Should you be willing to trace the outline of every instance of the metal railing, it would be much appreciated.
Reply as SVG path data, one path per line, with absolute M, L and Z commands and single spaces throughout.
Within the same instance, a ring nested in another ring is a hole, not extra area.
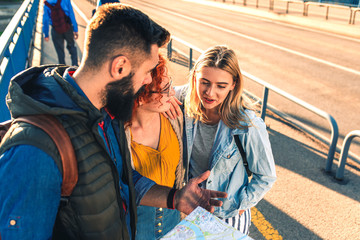
M 355 19 L 357 11 L 358 12 L 360 12 L 360 7 L 356 8 L 352 8 L 351 10 L 353 15 L 352 16 L 352 22 L 350 18 L 350 21 L 349 23 L 351 24 L 355 24 Z
M 254 76 L 242 70 L 242 74 L 249 79 L 265 87 L 264 88 L 261 110 L 261 119 L 265 120 L 268 98 L 269 89 L 276 93 L 299 105 L 320 116 L 328 121 L 331 127 L 331 137 L 330 144 L 326 164 L 325 171 L 330 172 L 332 167 L 334 156 L 336 149 L 339 134 L 338 131 L 338 126 L 334 118 L 329 114 L 294 96 Z M 192 56 L 193 49 L 201 53 L 205 52 L 204 51 L 172 35 L 172 39 L 168 45 L 168 57 L 170 61 L 172 57 L 173 45 L 174 40 L 179 42 L 190 48 L 189 55 L 189 70 L 191 70 L 193 61 Z
M 275 1 L 280 2 L 286 2 L 286 13 L 289 13 L 289 4 L 292 3 L 298 3 L 303 4 L 303 16 L 308 16 L 308 10 L 310 5 L 312 5 L 322 7 L 326 7 L 325 19 L 328 20 L 329 16 L 329 9 L 332 8 L 338 8 L 342 9 L 349 10 L 349 19 L 348 23 L 351 24 L 355 24 L 355 20 L 356 12 L 360 11 L 360 0 L 358 4 L 359 5 L 353 4 L 342 4 L 338 2 L 331 3 L 333 2 L 330 1 L 324 2 L 320 0 L 320 1 L 297 0 L 296 0 L 269 0 L 269 2 L 268 6 L 270 11 L 274 10 Z M 242 0 L 238 1 L 234 0 L 228 0 L 228 2 L 232 2 L 234 4 L 241 2 L 242 2 L 245 7 L 247 4 L 247 0 Z M 259 7 L 259 0 L 255 0 L 256 9 L 257 8 Z M 226 0 L 222 0 L 222 2 L 226 3 L 227 1 Z
M 350 145 L 352 140 L 356 137 L 360 137 L 360 130 L 355 130 L 346 135 L 342 148 L 339 161 L 338 164 L 338 168 L 336 174 L 336 179 L 341 180 L 343 180 L 344 176 L 344 170 L 347 158 Z
M 27 67 L 29 58 L 29 54 L 32 43 L 39 3 L 39 0 L 25 0 L 11 20 L 0 38 L 0 121 L 10 119 L 10 114 L 6 106 L 5 97 L 7 93 L 10 80 L 12 77 Z

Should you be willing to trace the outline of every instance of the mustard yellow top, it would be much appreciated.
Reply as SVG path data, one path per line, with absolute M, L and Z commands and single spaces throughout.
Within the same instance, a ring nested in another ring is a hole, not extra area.
M 158 184 L 170 187 L 173 187 L 175 180 L 176 175 L 175 174 L 177 165 L 179 164 L 180 154 L 179 143 L 176 135 L 168 119 L 167 119 L 160 113 L 161 125 L 161 130 L 159 142 L 158 149 L 154 149 L 150 147 L 140 144 L 132 140 L 131 142 L 131 146 L 134 168 L 142 175 L 154 181 Z

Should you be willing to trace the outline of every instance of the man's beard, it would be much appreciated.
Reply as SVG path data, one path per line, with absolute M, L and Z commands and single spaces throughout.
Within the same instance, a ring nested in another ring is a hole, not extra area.
M 137 95 L 141 91 L 139 90 L 135 96 L 132 80 L 134 73 L 131 72 L 129 75 L 121 79 L 107 84 L 103 93 L 102 98 L 102 103 L 109 113 L 119 120 L 126 122 L 127 121 L 131 120 L 133 105 Z

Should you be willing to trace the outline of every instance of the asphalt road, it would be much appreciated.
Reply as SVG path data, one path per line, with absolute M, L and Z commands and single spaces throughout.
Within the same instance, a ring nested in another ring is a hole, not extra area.
M 128 1 L 124 0 L 123 3 L 127 3 L 137 7 L 144 11 L 156 21 L 167 28 L 173 35 L 186 41 L 203 50 L 215 44 L 226 44 L 235 49 L 243 70 L 259 78 L 332 115 L 338 123 L 339 129 L 339 146 L 341 146 L 343 137 L 350 131 L 360 129 L 360 121 L 358 117 L 360 110 L 360 39 L 301 27 L 240 13 L 232 7 L 225 9 L 189 1 L 171 0 L 134 0 Z M 270 94 L 270 103 L 282 111 L 314 128 L 326 137 L 330 138 L 330 128 L 326 120 L 278 96 Z M 262 88 L 248 80 L 246 88 L 258 96 L 262 96 Z M 360 147 L 351 147 L 360 154 Z M 354 31 L 359 31 L 356 25 Z M 184 52 L 189 51 L 184 48 Z

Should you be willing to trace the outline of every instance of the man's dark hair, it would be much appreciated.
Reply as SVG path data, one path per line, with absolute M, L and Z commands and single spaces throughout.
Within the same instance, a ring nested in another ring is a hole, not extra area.
M 87 27 L 85 43 L 85 50 L 87 53 L 87 58 L 85 63 L 86 67 L 95 68 L 102 65 L 114 56 L 123 55 L 129 58 L 132 63 L 136 67 L 139 62 L 139 56 L 143 58 L 149 56 L 151 52 L 151 46 L 156 43 L 159 48 L 166 44 L 170 38 L 170 33 L 152 20 L 146 14 L 135 8 L 124 4 L 114 3 L 112 4 L 106 4 L 99 7 Z

